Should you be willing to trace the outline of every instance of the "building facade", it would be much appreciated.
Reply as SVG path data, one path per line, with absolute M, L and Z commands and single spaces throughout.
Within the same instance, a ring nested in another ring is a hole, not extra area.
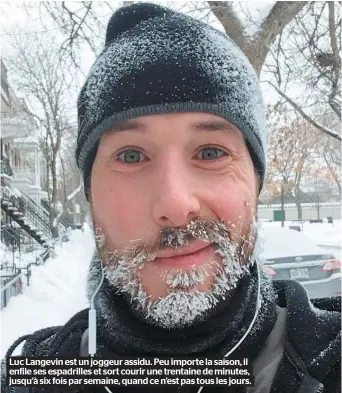
M 7 68 L 1 59 L 1 113 L 0 118 L 1 136 L 0 140 L 1 146 L 1 176 L 13 187 L 28 194 L 33 200 L 39 204 L 43 198 L 47 197 L 46 192 L 41 188 L 45 186 L 46 180 L 46 168 L 45 161 L 42 157 L 39 147 L 38 132 L 26 103 L 23 99 L 17 97 L 10 85 L 7 76 Z

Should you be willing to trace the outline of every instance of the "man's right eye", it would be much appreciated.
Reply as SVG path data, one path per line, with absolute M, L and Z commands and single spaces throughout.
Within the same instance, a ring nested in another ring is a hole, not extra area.
M 146 160 L 146 156 L 144 154 L 137 150 L 131 149 L 123 151 L 121 153 L 117 154 L 115 159 L 123 162 L 127 164 L 134 164 L 142 162 Z

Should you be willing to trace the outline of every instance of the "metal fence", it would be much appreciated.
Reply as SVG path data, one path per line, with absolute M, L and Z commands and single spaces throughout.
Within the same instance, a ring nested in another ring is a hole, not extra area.
M 1 309 L 3 309 L 8 303 L 11 297 L 22 293 L 23 284 L 29 286 L 32 273 L 32 266 L 38 266 L 42 264 L 47 260 L 51 253 L 51 249 L 46 249 L 40 256 L 36 258 L 35 262 L 29 263 L 26 267 L 17 269 L 18 268 L 11 269 L 11 274 L 7 276 L 3 275 L 1 278 Z
M 22 292 L 23 278 L 24 280 L 23 273 L 19 270 L 14 276 L 8 277 L 5 276 L 1 277 L 2 284 L 1 291 L 1 309 L 2 309 L 7 305 L 10 298 Z

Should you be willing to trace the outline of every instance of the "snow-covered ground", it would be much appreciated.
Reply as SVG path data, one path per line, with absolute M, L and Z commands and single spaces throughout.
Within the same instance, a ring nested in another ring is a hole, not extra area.
M 325 223 L 311 223 L 307 222 L 303 223 L 298 222 L 286 221 L 285 224 L 286 227 L 293 225 L 299 226 L 301 229 L 303 234 L 313 240 L 316 244 L 321 245 L 328 246 L 334 246 L 341 247 L 341 242 L 342 220 L 334 220 L 333 224 Z M 281 227 L 281 222 L 265 222 L 261 225 L 269 227 Z
M 47 260 L 44 265 L 33 267 L 30 286 L 24 289 L 23 294 L 12 297 L 7 305 L 1 312 L 1 358 L 5 355 L 7 349 L 19 336 L 30 333 L 45 327 L 63 324 L 78 311 L 88 306 L 86 295 L 86 278 L 89 265 L 95 247 L 91 229 L 86 225 L 84 231 L 75 231 L 71 234 L 70 241 L 55 248 L 56 256 Z
M 11 298 L 7 306 L 1 312 L 1 358 L 5 355 L 7 348 L 20 336 L 45 327 L 63 324 L 78 311 L 88 306 L 85 293 L 86 278 L 89 265 L 94 249 L 94 242 L 91 230 L 87 225 L 84 231 L 74 231 L 71 236 L 70 241 L 56 248 L 56 256 L 47 260 L 45 265 L 34 267 L 32 272 L 31 285 L 24 289 L 24 293 Z M 342 228 L 341 221 L 337 221 L 332 224 L 311 224 L 307 223 L 303 224 L 303 234 L 311 239 L 318 245 L 327 247 L 327 251 L 332 251 L 337 257 L 341 259 L 341 232 Z M 267 227 L 280 227 L 281 223 L 263 223 Z M 286 226 L 292 225 L 291 221 L 287 222 Z M 21 352 L 19 347 L 14 354 Z
M 21 252 L 17 251 L 12 252 L 12 250 L 0 241 L 1 264 L 0 271 L 0 277 L 11 275 L 15 273 L 14 267 L 19 268 L 24 268 L 31 263 L 35 263 L 42 253 L 47 250 L 39 246 L 35 249 L 31 249 L 33 250 L 28 252 L 22 251 Z

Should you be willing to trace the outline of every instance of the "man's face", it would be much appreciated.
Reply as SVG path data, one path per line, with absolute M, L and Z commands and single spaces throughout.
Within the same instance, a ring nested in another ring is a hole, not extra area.
M 252 226 L 256 201 L 256 179 L 252 161 L 240 131 L 222 118 L 210 114 L 198 113 L 183 113 L 146 116 L 122 122 L 101 138 L 91 174 L 91 206 L 99 253 L 109 282 L 117 291 L 124 294 L 137 312 L 153 324 L 168 328 L 175 328 L 189 325 L 206 316 L 219 300 L 227 296 L 248 269 L 248 258 L 253 248 Z

